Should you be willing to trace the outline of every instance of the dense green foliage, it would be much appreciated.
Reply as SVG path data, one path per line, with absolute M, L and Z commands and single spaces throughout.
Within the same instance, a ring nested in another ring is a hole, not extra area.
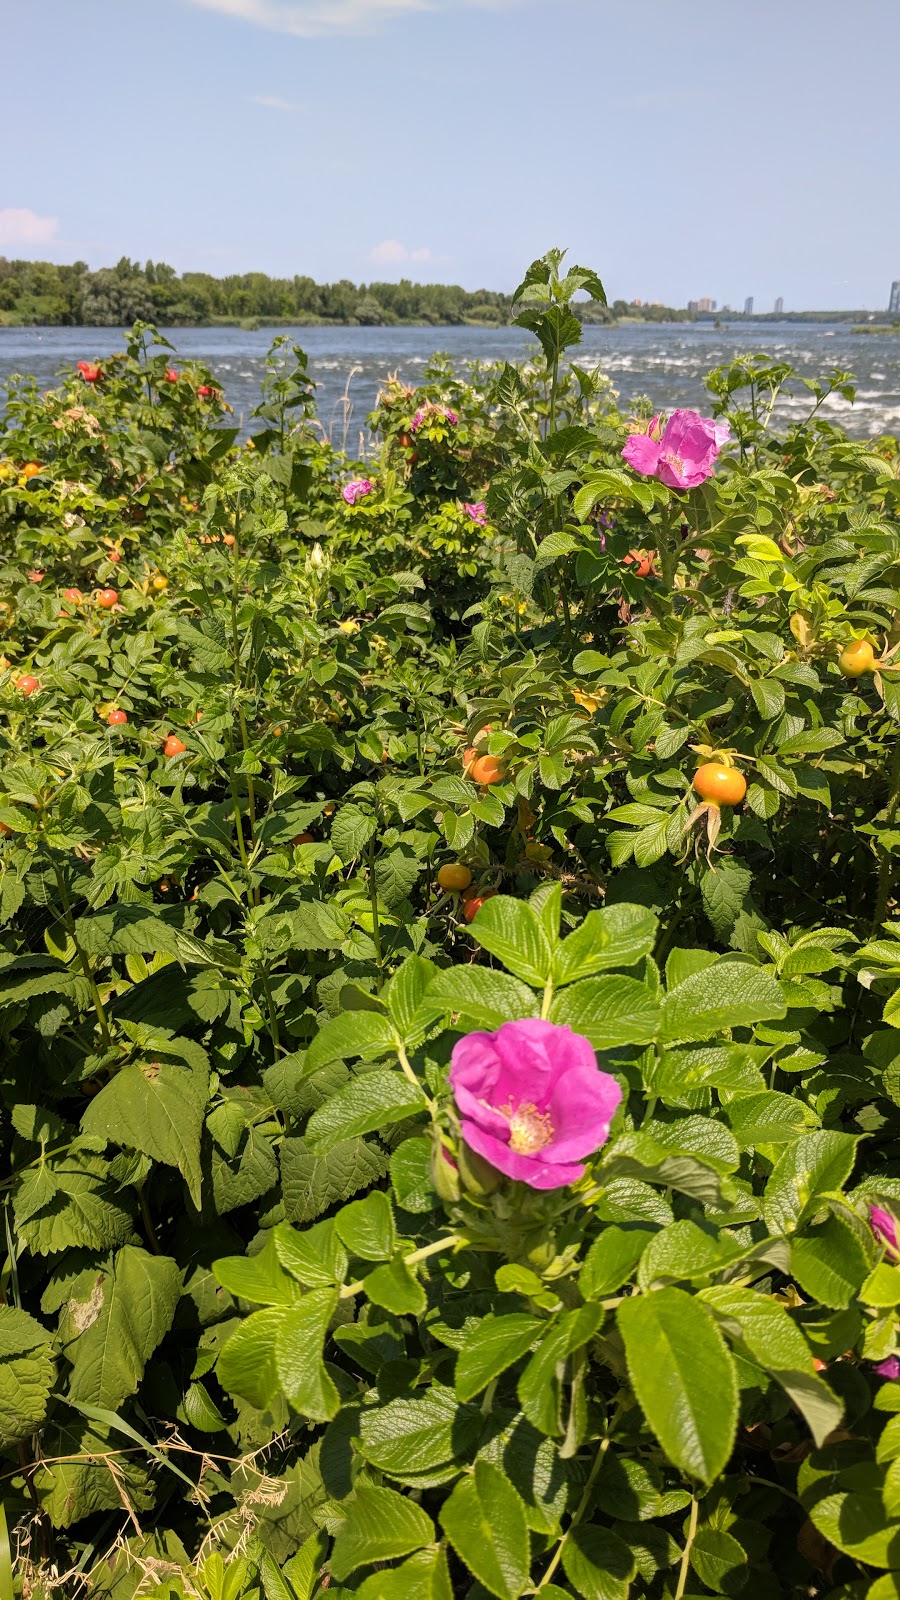
M 847 374 L 808 384 L 810 417 L 777 436 L 768 416 L 790 369 L 750 356 L 710 375 L 711 406 L 733 431 L 714 478 L 683 494 L 622 465 L 628 427 L 600 373 L 560 366 L 581 333 L 571 296 L 603 297 L 598 279 L 552 254 L 532 267 L 515 298 L 545 357 L 535 370 L 430 368 L 418 391 L 388 384 L 374 416 L 378 453 L 352 464 L 322 438 L 302 351 L 276 340 L 252 442 L 241 444 L 209 377 L 142 325 L 94 383 L 69 375 L 48 395 L 21 381 L 9 395 L 0 467 L 0 1038 L 0 1193 L 0 1483 L 17 1559 L 3 1590 L 209 1600 L 450 1600 L 732 1596 L 892 1600 L 900 1567 L 899 1385 L 874 1370 L 899 1353 L 900 1265 L 869 1207 L 900 1217 L 900 943 L 895 892 L 900 844 L 900 462 L 896 441 L 856 444 L 821 417 L 820 402 Z M 446 1070 L 457 1040 L 529 1016 L 572 1027 L 623 1091 L 609 1136 L 576 1184 L 543 1192 L 505 1179 L 463 1146 Z M 716 756 L 748 780 L 743 804 L 706 808 L 691 788 L 697 765 Z M 475 915 L 436 873 L 462 863 L 484 903 Z M 852 640 L 874 647 L 859 677 L 840 667 Z
M 115 267 L 90 271 L 82 261 L 70 266 L 0 259 L 0 322 L 123 326 L 142 318 L 166 325 L 188 325 L 222 321 L 305 322 L 373 324 L 420 323 L 437 325 L 470 322 L 493 325 L 509 322 L 512 306 L 511 296 L 486 289 L 471 292 L 456 286 L 410 282 L 355 284 L 346 279 L 333 284 L 318 284 L 309 276 L 275 279 L 257 272 L 219 277 L 197 271 L 179 275 L 165 263 L 140 264 L 123 257 Z

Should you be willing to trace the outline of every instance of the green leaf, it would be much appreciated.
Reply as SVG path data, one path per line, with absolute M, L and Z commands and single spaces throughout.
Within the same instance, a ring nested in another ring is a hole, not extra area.
M 563 1567 L 577 1595 L 584 1600 L 627 1600 L 631 1580 L 635 1574 L 635 1562 L 627 1544 L 612 1530 L 580 1523 L 563 1546 Z
M 300 1232 L 286 1224 L 279 1224 L 273 1230 L 272 1239 L 278 1260 L 285 1270 L 309 1288 L 329 1287 L 343 1282 L 347 1271 L 348 1261 L 347 1254 L 338 1235 L 336 1219 L 328 1219 Z M 296 1297 L 292 1297 L 287 1303 L 295 1303 Z
M 361 854 L 369 840 L 374 836 L 377 826 L 375 819 L 353 804 L 344 804 L 333 819 L 331 831 L 331 845 L 345 864 L 349 864 Z
M 608 1050 L 624 1044 L 644 1044 L 653 1040 L 660 1027 L 660 1007 L 655 996 L 646 985 L 632 978 L 619 976 L 604 976 L 580 980 L 554 996 L 549 1019 L 556 1024 L 566 1024 L 589 1039 L 596 1050 Z
M 0 1449 L 26 1439 L 35 1431 L 44 1419 L 56 1371 L 52 1352 L 52 1335 L 34 1319 L 16 1307 L 0 1304 Z
M 705 911 L 717 939 L 727 944 L 749 892 L 752 879 L 750 870 L 727 858 L 703 874 L 700 881 L 701 894 Z
M 724 958 L 713 966 L 692 975 L 669 992 L 664 1001 L 661 1039 L 667 1043 L 702 1040 L 723 1029 L 744 1026 L 785 1016 L 787 1008 L 778 985 L 768 972 L 741 961 Z
M 324 1364 L 322 1354 L 325 1335 L 338 1303 L 337 1289 L 316 1289 L 307 1294 L 299 1305 L 283 1311 L 275 1333 L 274 1360 L 276 1377 L 282 1391 L 295 1410 L 312 1421 L 323 1422 L 331 1420 L 340 1408 L 340 1395 Z
M 815 1123 L 815 1114 L 805 1102 L 789 1095 L 772 1090 L 755 1094 L 740 1095 L 726 1107 L 726 1114 L 739 1143 L 744 1149 L 769 1144 L 792 1144 Z
M 378 1070 L 359 1075 L 344 1086 L 311 1117 L 306 1127 L 306 1143 L 313 1154 L 324 1154 L 351 1137 L 361 1135 L 414 1115 L 425 1107 L 424 1094 L 412 1085 L 400 1071 Z
M 357 1010 L 342 1013 L 325 1024 L 310 1044 L 303 1062 L 303 1073 L 305 1077 L 334 1061 L 343 1061 L 357 1055 L 368 1062 L 394 1050 L 394 1033 L 389 1019 L 377 1011 Z
M 700 1292 L 702 1300 L 713 1309 L 742 1351 L 774 1376 L 806 1419 L 817 1445 L 821 1445 L 843 1419 L 843 1404 L 815 1371 L 811 1351 L 802 1333 L 782 1306 L 771 1297 L 752 1290 L 729 1285 L 718 1285 Z
M 438 1202 L 432 1178 L 432 1141 L 422 1135 L 403 1140 L 390 1157 L 391 1184 L 397 1204 L 407 1212 L 415 1214 L 431 1211 Z
M 158 1059 L 123 1067 L 90 1103 L 81 1123 L 84 1133 L 103 1136 L 110 1142 L 130 1147 L 182 1172 L 195 1205 L 199 1208 L 201 1201 L 200 1141 L 208 1094 L 207 1072 Z
M 331 1575 L 340 1582 L 351 1576 L 357 1568 L 407 1555 L 435 1541 L 435 1530 L 431 1517 L 409 1498 L 393 1490 L 364 1484 L 358 1487 L 348 1509 L 346 1519 L 338 1529 L 330 1561 Z
M 281 1142 L 280 1159 L 282 1190 L 286 1215 L 289 1221 L 300 1224 L 309 1222 L 320 1216 L 333 1205 L 370 1186 L 381 1178 L 387 1170 L 387 1158 L 375 1143 L 358 1138 L 342 1141 L 322 1155 L 314 1154 L 300 1138 L 286 1138 Z
M 426 1309 L 427 1299 L 424 1291 L 415 1274 L 401 1255 L 397 1255 L 388 1263 L 378 1267 L 364 1278 L 365 1291 L 372 1302 L 398 1315 L 422 1315 Z
M 375 1190 L 363 1199 L 344 1207 L 334 1220 L 337 1232 L 349 1253 L 367 1261 L 384 1261 L 391 1257 L 396 1247 L 396 1232 L 390 1197 L 383 1191 Z
M 585 1300 L 602 1299 L 615 1293 L 631 1276 L 646 1246 L 656 1236 L 650 1229 L 607 1226 L 592 1244 L 579 1274 L 578 1287 Z
M 114 1410 L 138 1388 L 146 1363 L 170 1328 L 182 1289 L 182 1272 L 175 1260 L 126 1245 L 115 1254 L 111 1271 L 104 1273 L 85 1302 L 70 1303 L 67 1316 L 75 1330 L 82 1324 L 82 1329 L 67 1353 L 74 1364 L 68 1388 L 71 1398 Z
M 365 1579 L 358 1589 L 353 1591 L 356 1600 L 454 1600 L 447 1560 L 444 1548 L 431 1551 L 421 1551 L 396 1568 L 376 1573 Z
M 867 1275 L 869 1263 L 861 1241 L 846 1223 L 836 1215 L 830 1215 L 822 1223 L 808 1227 L 792 1238 L 790 1249 L 790 1271 L 805 1294 L 825 1306 L 837 1309 L 845 1308 L 855 1301 Z
M 267 1407 L 279 1389 L 275 1360 L 275 1339 L 287 1314 L 287 1308 L 277 1307 L 255 1313 L 248 1317 L 225 1342 L 219 1355 L 216 1369 L 219 1380 L 226 1391 L 243 1399 L 258 1409 Z
M 652 1429 L 670 1460 L 681 1470 L 709 1485 L 724 1468 L 733 1448 L 738 1415 L 738 1386 L 735 1365 L 711 1312 L 696 1297 L 679 1288 L 669 1287 L 626 1300 L 618 1307 L 617 1319 L 624 1342 L 629 1373 L 636 1396 Z
M 549 978 L 552 957 L 550 944 L 535 912 L 527 902 L 508 896 L 499 895 L 487 901 L 470 928 L 471 935 L 481 946 L 499 959 L 510 971 L 527 983 L 542 986 Z
M 211 1266 L 216 1280 L 234 1296 L 258 1305 L 289 1306 L 298 1303 L 304 1290 L 294 1277 L 284 1270 L 279 1259 L 274 1238 L 270 1237 L 261 1251 L 251 1256 L 234 1256 L 215 1260 Z
M 490 1314 L 480 1320 L 469 1336 L 458 1356 L 455 1375 L 456 1393 L 461 1401 L 471 1400 L 490 1382 L 526 1354 L 547 1327 L 546 1321 L 523 1314 L 498 1315 Z
M 423 1487 L 457 1477 L 466 1460 L 474 1453 L 482 1430 L 482 1419 L 477 1409 L 459 1404 L 452 1390 L 433 1382 L 425 1393 L 414 1398 L 400 1397 L 363 1413 L 361 1424 L 362 1454 L 370 1464 L 397 1481 Z
M 444 1532 L 458 1554 L 485 1589 L 500 1600 L 517 1600 L 529 1581 L 531 1560 L 529 1531 L 523 1502 L 501 1469 L 490 1462 L 478 1460 L 473 1477 L 464 1477 L 455 1487 L 440 1511 L 440 1520 Z
M 774 1235 L 792 1233 L 821 1207 L 823 1196 L 840 1192 L 853 1167 L 857 1140 L 855 1136 L 830 1130 L 820 1130 L 803 1136 L 785 1150 L 774 1167 L 765 1189 L 764 1210 L 767 1226 Z
M 885 1309 L 900 1305 L 900 1267 L 881 1261 L 869 1275 L 859 1291 L 859 1296 L 864 1304 Z
M 555 954 L 553 968 L 554 983 L 559 986 L 611 969 L 633 966 L 653 951 L 659 920 L 645 907 L 622 903 L 589 912 L 579 926 L 563 942 Z
M 428 998 L 441 1004 L 446 1012 L 459 1016 L 477 1028 L 496 1029 L 506 1021 L 537 1016 L 539 1009 L 534 993 L 516 978 L 483 967 L 461 966 L 443 970 L 432 985 Z
M 43 1459 L 34 1474 L 35 1489 L 42 1508 L 55 1528 L 63 1529 L 99 1512 L 123 1511 L 123 1494 L 136 1514 L 150 1509 L 155 1499 L 155 1488 L 143 1456 L 123 1450 L 108 1427 L 79 1420 L 52 1424 L 44 1429 L 41 1442 Z M 111 1458 L 116 1464 L 115 1476 L 110 1472 L 108 1463 Z
M 574 1352 L 584 1347 L 597 1332 L 602 1324 L 605 1313 L 600 1306 L 590 1303 L 564 1314 L 545 1336 L 518 1379 L 517 1392 L 524 1413 L 533 1426 L 549 1436 L 563 1432 L 562 1413 L 563 1375 L 567 1358 Z
M 690 1553 L 690 1564 L 702 1582 L 715 1593 L 729 1594 L 742 1587 L 748 1565 L 747 1554 L 741 1544 L 726 1530 L 708 1525 L 698 1528 Z

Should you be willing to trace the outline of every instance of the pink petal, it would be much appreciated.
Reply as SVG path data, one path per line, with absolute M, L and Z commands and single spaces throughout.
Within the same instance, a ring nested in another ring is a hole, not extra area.
M 657 468 L 660 451 L 660 445 L 644 434 L 631 434 L 620 454 L 632 468 L 643 475 L 655 475 Z

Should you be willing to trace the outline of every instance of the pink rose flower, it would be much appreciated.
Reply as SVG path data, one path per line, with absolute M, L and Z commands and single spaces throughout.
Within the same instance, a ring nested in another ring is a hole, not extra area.
M 373 483 L 367 478 L 353 480 L 344 486 L 341 491 L 342 497 L 347 504 L 352 506 L 360 499 L 371 493 L 374 487 Z
M 418 409 L 412 418 L 409 426 L 412 433 L 417 432 L 430 414 L 436 414 L 441 416 L 452 425 L 458 424 L 458 415 L 447 407 L 430 402 L 424 406 Z
M 875 1373 L 882 1377 L 892 1380 L 897 1380 L 900 1376 L 900 1359 L 896 1356 L 891 1356 L 874 1367 Z
M 487 521 L 487 516 L 486 505 L 484 501 L 473 503 L 464 503 L 463 510 L 473 522 L 484 525 Z
M 535 1019 L 506 1022 L 495 1032 L 473 1032 L 456 1043 L 451 1056 L 450 1082 L 462 1119 L 462 1136 L 467 1145 L 508 1177 L 542 1190 L 561 1188 L 582 1178 L 585 1170 L 584 1160 L 608 1139 L 610 1121 L 622 1097 L 617 1079 L 599 1069 L 591 1042 L 566 1026 Z
M 892 1214 L 873 1203 L 870 1207 L 870 1219 L 872 1228 L 878 1241 L 886 1245 L 893 1250 L 897 1250 L 898 1246 L 896 1221 Z
M 621 455 L 641 475 L 654 476 L 670 488 L 685 489 L 696 487 L 713 474 L 715 462 L 722 444 L 730 437 L 730 425 L 701 417 L 696 411 L 676 410 L 668 420 L 660 438 L 658 417 L 653 418 L 648 432 L 629 435 Z

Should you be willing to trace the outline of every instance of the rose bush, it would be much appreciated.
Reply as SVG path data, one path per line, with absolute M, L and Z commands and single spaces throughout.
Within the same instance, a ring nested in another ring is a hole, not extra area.
M 536 363 L 457 372 L 437 357 L 417 390 L 387 382 L 373 417 L 372 457 L 354 463 L 317 428 L 304 352 L 277 339 L 249 439 L 241 440 L 215 381 L 142 326 L 89 386 L 76 368 L 46 395 L 18 381 L 5 411 L 0 489 L 0 1133 L 5 1220 L 0 1305 L 0 1469 L 12 1560 L 0 1535 L 0 1584 L 13 1594 L 379 1600 L 729 1595 L 890 1599 L 900 1567 L 897 1455 L 900 1168 L 900 939 L 897 935 L 900 677 L 900 476 L 896 441 L 852 442 L 827 417 L 827 396 L 853 394 L 845 372 L 813 384 L 807 418 L 773 427 L 789 369 L 755 356 L 709 375 L 711 421 L 622 416 L 601 375 L 564 362 L 580 335 L 577 295 L 603 299 L 600 280 L 551 251 L 518 288 L 519 322 L 537 338 Z

